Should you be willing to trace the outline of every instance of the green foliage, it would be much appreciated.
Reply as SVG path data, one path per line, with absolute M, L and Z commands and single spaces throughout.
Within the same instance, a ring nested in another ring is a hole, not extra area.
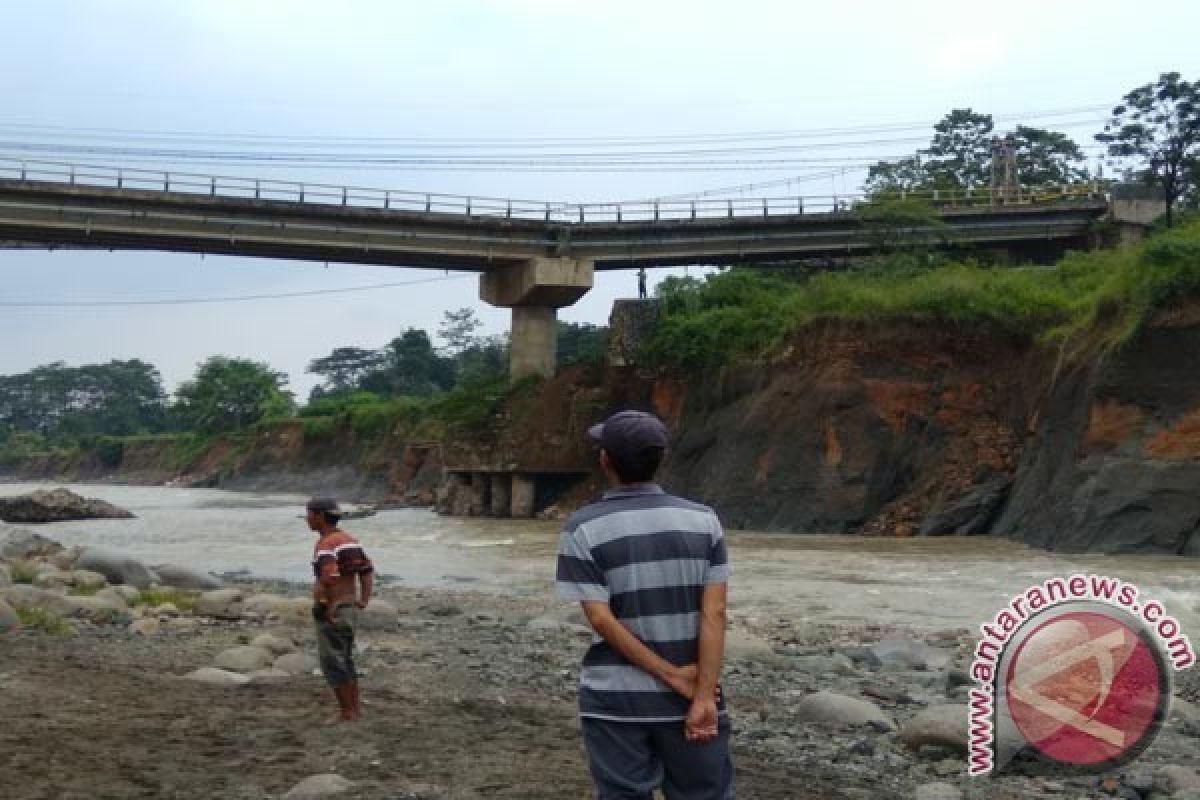
M 18 607 L 14 609 L 22 626 L 38 630 L 51 635 L 62 636 L 76 634 L 75 628 L 58 614 L 40 608 L 28 607 Z
M 155 607 L 167 603 L 171 603 L 181 611 L 190 611 L 194 609 L 198 593 L 169 588 L 152 588 L 141 591 L 139 595 L 132 603 L 137 606 Z
M 507 377 L 501 374 L 461 382 L 449 392 L 433 401 L 430 407 L 430 415 L 444 423 L 447 428 L 459 433 L 481 433 L 491 427 L 509 392 L 509 383 Z
M 20 561 L 16 561 L 9 564 L 12 581 L 18 584 L 32 584 L 34 579 L 38 575 L 36 565 L 28 562 Z
M 340 430 L 349 430 L 361 438 L 367 439 L 387 434 L 400 425 L 408 427 L 413 425 L 423 417 L 430 403 L 427 399 L 415 397 L 388 397 L 369 392 L 357 392 L 349 394 L 321 397 L 309 403 L 299 414 L 306 438 L 327 438 Z
M 312 360 L 307 367 L 306 372 L 323 376 L 326 380 L 322 391 L 331 392 L 340 392 L 350 390 L 359 385 L 362 377 L 382 367 L 385 357 L 381 352 L 355 347 L 340 347 L 334 349 L 329 356 Z
M 208 434 L 242 430 L 265 419 L 288 416 L 292 410 L 291 394 L 282 389 L 287 377 L 264 364 L 244 359 L 213 356 L 200 365 L 193 379 L 182 384 L 176 392 L 175 415 L 192 430 Z
M 1126 94 L 1121 103 L 1114 108 L 1110 119 L 1096 139 L 1107 145 L 1109 155 L 1121 163 L 1133 163 L 1144 168 L 1155 184 L 1162 189 L 1167 206 L 1166 221 L 1169 227 L 1173 222 L 1175 207 L 1181 202 L 1189 202 L 1193 195 L 1200 196 L 1200 170 L 1196 169 L 1200 161 L 1200 81 L 1190 82 L 1182 79 L 1179 72 L 1162 73 L 1157 81 L 1136 88 Z
M 949 240 L 950 229 L 927 200 L 916 198 L 903 198 L 883 196 L 856 206 L 855 211 L 868 233 L 876 252 L 891 254 L 903 251 L 915 252 L 927 250 L 938 244 L 942 244 Z
M 608 328 L 587 324 L 568 323 L 559 321 L 557 325 L 557 364 L 559 368 L 576 364 L 594 365 L 603 363 L 606 355 L 608 343 Z
M 986 326 L 1015 336 L 1055 343 L 1091 332 L 1091 342 L 1113 347 L 1129 340 L 1158 308 L 1200 292 L 1200 221 L 1149 239 L 1136 247 L 1069 255 L 1055 268 L 982 268 L 969 264 L 948 264 L 929 269 L 912 269 L 904 259 L 894 260 L 892 268 L 850 273 L 819 273 L 801 282 L 788 281 L 768 271 L 738 269 L 712 275 L 705 280 L 666 281 L 659 287 L 663 302 L 663 321 L 645 349 L 649 361 L 660 366 L 692 368 L 722 364 L 733 358 L 756 358 L 773 354 L 788 335 L 821 320 L 885 321 L 903 319 L 954 325 Z

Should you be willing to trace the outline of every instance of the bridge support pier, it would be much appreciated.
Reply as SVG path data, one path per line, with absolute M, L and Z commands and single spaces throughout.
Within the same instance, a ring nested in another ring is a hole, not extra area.
M 556 309 L 573 304 L 593 286 L 594 266 L 591 261 L 571 258 L 535 258 L 523 263 L 480 275 L 480 298 L 490 305 L 512 308 L 510 378 L 514 382 L 530 375 L 553 376 L 556 362 Z

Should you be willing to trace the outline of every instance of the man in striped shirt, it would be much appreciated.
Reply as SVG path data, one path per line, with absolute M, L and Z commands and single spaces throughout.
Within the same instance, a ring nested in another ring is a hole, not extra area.
M 600 500 L 571 515 L 559 540 L 556 583 L 559 597 L 580 602 L 597 636 L 584 657 L 580 680 L 580 712 L 589 764 L 600 800 L 649 800 L 660 786 L 669 800 L 728 800 L 733 797 L 733 767 L 729 749 L 730 729 L 718 683 L 724 647 L 726 591 L 729 569 L 725 540 L 719 520 L 711 509 L 665 493 L 653 480 L 667 445 L 667 432 L 660 419 L 644 412 L 622 411 L 588 431 L 600 447 L 600 463 L 613 486 Z

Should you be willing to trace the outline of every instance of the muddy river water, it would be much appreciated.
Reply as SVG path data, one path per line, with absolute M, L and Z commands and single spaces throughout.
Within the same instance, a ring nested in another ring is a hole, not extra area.
M 991 617 L 1011 596 L 1047 578 L 1081 572 L 1108 575 L 1139 585 L 1143 596 L 1159 600 L 1195 639 L 1200 637 L 1200 566 L 1195 559 L 1159 556 L 1064 555 L 1048 553 L 992 537 L 891 539 L 730 531 L 729 537 L 735 574 L 731 584 L 731 611 L 742 616 L 803 618 L 813 622 L 876 622 L 920 629 L 973 628 Z M 150 563 L 172 562 L 220 573 L 245 571 L 259 577 L 306 580 L 312 536 L 302 519 L 302 495 L 237 493 L 214 490 L 104 486 L 69 486 L 80 494 L 102 498 L 134 512 L 137 519 L 55 523 L 38 529 L 65 544 L 91 544 L 125 551 Z M 373 517 L 347 521 L 343 526 L 362 540 L 384 578 L 409 588 L 463 588 L 504 593 L 549 592 L 559 522 L 443 517 L 422 509 L 383 510 Z M 37 484 L 4 484 L 0 493 L 13 494 L 45 487 Z

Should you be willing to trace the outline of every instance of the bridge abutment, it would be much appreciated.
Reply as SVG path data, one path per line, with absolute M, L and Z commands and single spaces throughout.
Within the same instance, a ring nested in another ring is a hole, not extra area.
M 575 302 L 593 287 L 594 265 L 590 260 L 570 258 L 535 258 L 519 264 L 480 275 L 480 298 L 490 305 L 512 308 L 510 376 L 514 382 L 530 375 L 552 376 L 556 362 L 556 309 Z

